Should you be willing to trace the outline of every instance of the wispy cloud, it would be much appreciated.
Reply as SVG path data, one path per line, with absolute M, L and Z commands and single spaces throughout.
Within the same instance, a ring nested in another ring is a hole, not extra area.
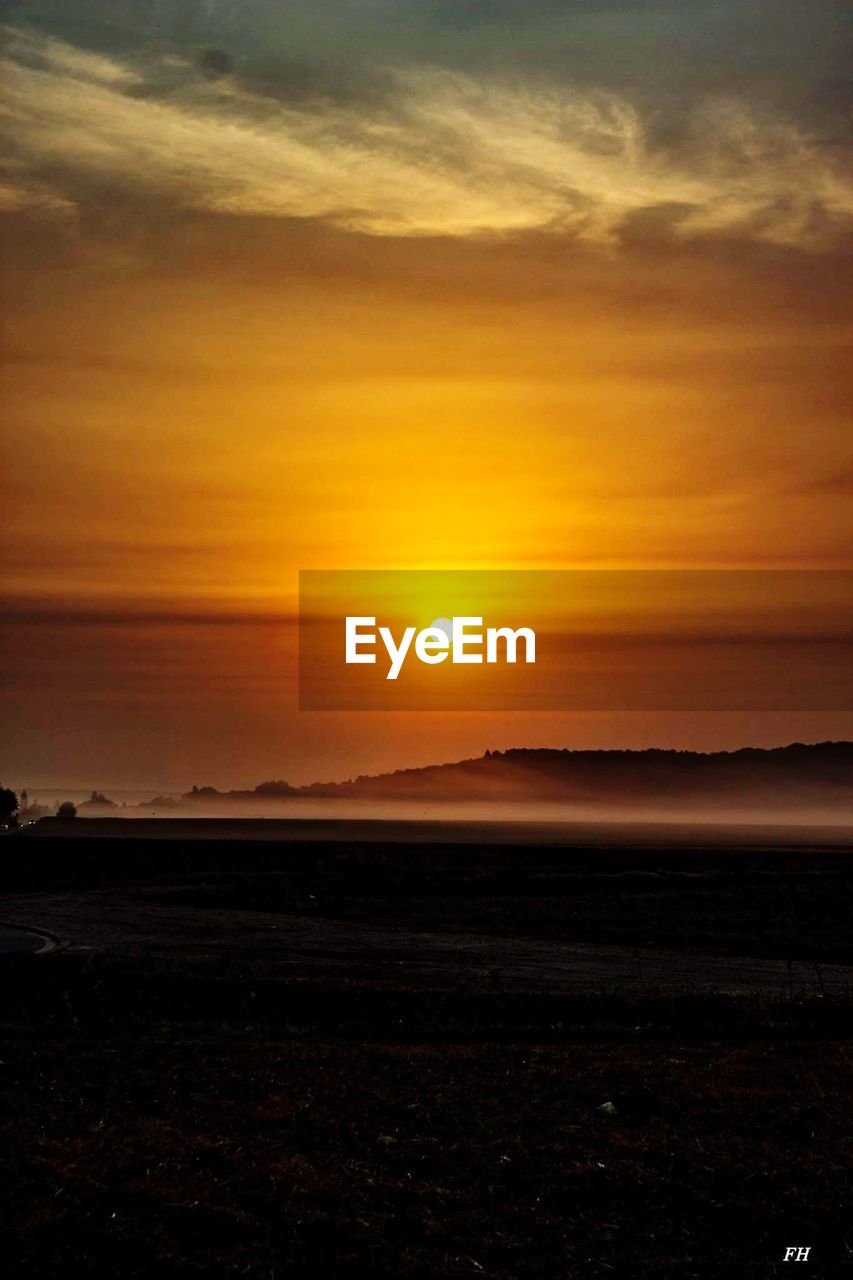
M 666 208 L 670 227 L 683 237 L 730 232 L 769 242 L 818 249 L 830 245 L 853 215 L 853 188 L 836 149 L 824 146 L 795 124 L 762 117 L 736 102 L 700 102 L 673 142 L 659 143 L 654 127 L 628 102 L 610 93 L 577 94 L 542 84 L 492 83 L 433 67 L 395 71 L 384 103 L 283 102 L 253 92 L 228 75 L 214 81 L 175 59 L 131 65 L 28 33 L 11 32 L 1 69 L 0 125 L 18 168 L 22 203 L 61 207 L 92 184 L 117 183 L 200 209 L 277 217 L 319 218 L 368 234 L 466 236 L 547 228 L 597 243 L 613 242 L 628 218 L 644 211 Z

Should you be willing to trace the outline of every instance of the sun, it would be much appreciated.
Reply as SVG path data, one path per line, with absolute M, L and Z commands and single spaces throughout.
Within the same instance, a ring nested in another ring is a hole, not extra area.
M 452 621 L 445 617 L 439 617 L 430 623 L 429 629 L 441 632 L 447 637 L 449 643 L 452 641 Z

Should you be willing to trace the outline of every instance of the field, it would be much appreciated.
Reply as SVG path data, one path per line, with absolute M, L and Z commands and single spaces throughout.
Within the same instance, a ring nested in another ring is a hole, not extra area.
M 13 1274 L 36 1276 L 293 1276 L 674 1277 L 777 1276 L 787 1245 L 811 1245 L 807 1274 L 829 1279 L 850 1269 L 853 866 L 845 832 L 716 832 L 690 844 L 680 831 L 576 831 L 518 844 L 510 832 L 483 844 L 482 830 L 419 843 L 411 830 L 394 839 L 154 839 L 141 823 L 138 838 L 7 837 L 2 919 L 50 931 L 60 944 L 50 955 L 2 955 L 4 1139 L 13 1156 L 3 1211 L 3 1251 Z

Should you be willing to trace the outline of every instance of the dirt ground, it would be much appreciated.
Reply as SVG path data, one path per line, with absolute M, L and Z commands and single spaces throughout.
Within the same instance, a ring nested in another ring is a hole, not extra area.
M 785 1247 L 811 1245 L 807 1275 L 828 1280 L 850 1273 L 851 1048 L 827 1043 L 589 1044 L 368 1045 L 227 1039 L 204 1042 L 75 1039 L 6 1044 L 1 1078 L 8 1107 L 3 1136 L 12 1175 L 2 1199 L 0 1242 L 8 1274 L 62 1280 L 68 1277 L 301 1277 L 488 1277 L 494 1279 L 624 1277 L 640 1280 L 783 1276 Z
M 20 839 L 27 856 L 7 860 L 0 918 L 54 935 L 52 952 L 0 956 L 2 1140 L 11 1157 L 0 1202 L 0 1247 L 10 1275 L 45 1277 L 248 1277 L 252 1280 L 478 1276 L 512 1280 L 625 1276 L 633 1280 L 703 1280 L 786 1275 L 784 1249 L 810 1246 L 807 1274 L 825 1280 L 853 1272 L 849 1218 L 853 1108 L 853 870 L 848 848 L 836 845 L 531 844 L 30 839 Z

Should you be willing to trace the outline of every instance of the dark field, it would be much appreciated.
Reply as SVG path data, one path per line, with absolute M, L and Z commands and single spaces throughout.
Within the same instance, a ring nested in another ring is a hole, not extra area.
M 800 1275 L 850 1275 L 853 866 L 843 833 L 706 839 L 696 846 L 662 830 L 656 842 L 614 829 L 594 839 L 586 830 L 561 843 L 391 842 L 6 838 L 3 842 L 5 891 L 0 918 L 55 934 L 60 946 L 47 955 L 2 955 L 4 1142 L 12 1151 L 11 1180 L 3 1199 L 3 1259 L 25 1276 L 290 1276 L 697 1277 L 778 1275 L 786 1245 L 813 1246 Z
M 776 1275 L 785 1244 L 812 1242 L 814 1263 L 806 1275 L 840 1276 L 849 1236 L 849 1050 L 827 1044 L 680 1044 L 353 1045 L 229 1039 L 200 1042 L 51 1041 L 15 1045 L 4 1072 L 15 1110 L 12 1196 L 5 1203 L 4 1255 L 17 1275 L 61 1278 L 82 1273 L 117 1277 L 254 1276 L 525 1276 L 744 1277 Z M 616 1116 L 598 1110 L 612 1100 Z

